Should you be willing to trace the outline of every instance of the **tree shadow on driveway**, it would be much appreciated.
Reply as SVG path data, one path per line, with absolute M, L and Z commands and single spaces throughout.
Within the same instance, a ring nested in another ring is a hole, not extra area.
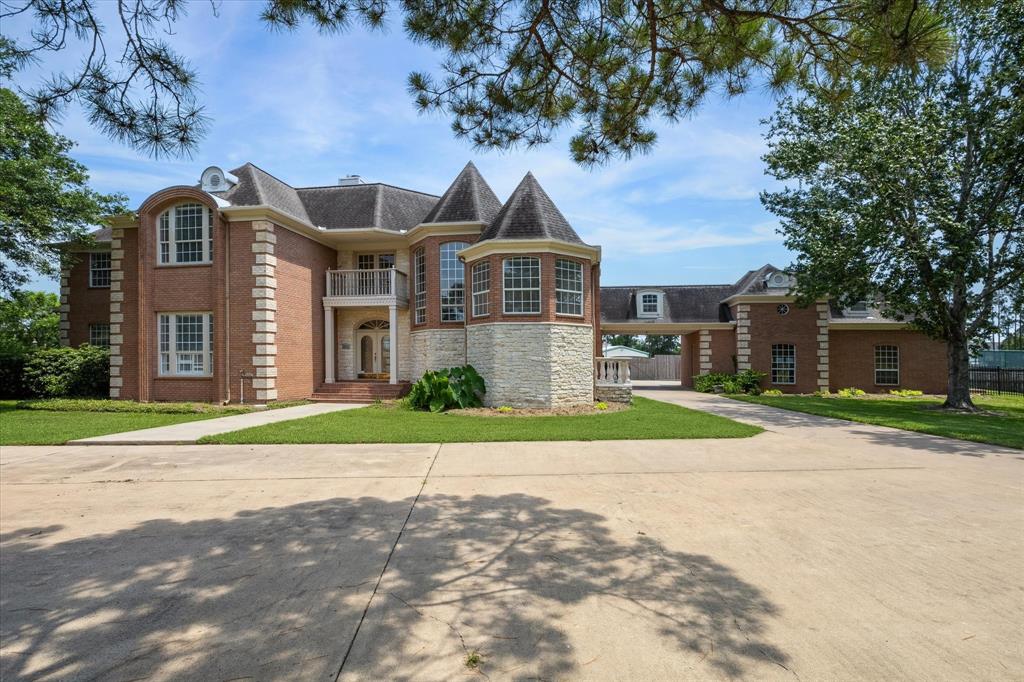
M 135 679 L 152 676 L 206 680 L 290 678 L 335 679 L 412 499 L 340 498 L 239 512 L 233 517 L 191 521 L 151 520 L 120 531 L 66 540 L 52 540 L 59 527 L 19 529 L 0 537 L 0 612 L 0 676 L 4 679 Z M 463 674 L 466 653 L 479 650 L 486 656 L 480 671 L 515 677 L 566 677 L 581 673 L 569 617 L 595 605 L 622 618 L 623 629 L 639 627 L 653 639 L 628 652 L 631 657 L 666 647 L 712 675 L 735 678 L 754 665 L 785 666 L 788 656 L 765 640 L 766 625 L 778 610 L 758 589 L 709 556 L 676 551 L 645 535 L 624 539 L 611 532 L 604 516 L 580 509 L 560 508 L 537 496 L 424 496 L 419 499 L 344 667 L 345 676 L 422 678 Z M 605 655 L 626 655 L 629 643 Z

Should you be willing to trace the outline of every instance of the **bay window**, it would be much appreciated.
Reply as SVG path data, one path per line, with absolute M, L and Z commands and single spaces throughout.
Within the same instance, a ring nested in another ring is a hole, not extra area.
M 472 268 L 472 316 L 477 317 L 489 315 L 490 271 L 490 261 L 484 260 L 475 264 Z
M 415 251 L 413 258 L 414 314 L 414 320 L 416 324 L 422 324 L 426 322 L 426 274 L 425 251 L 422 247 Z
M 213 359 L 212 355 L 213 339 L 212 313 L 193 313 L 162 313 L 158 315 L 159 376 L 212 376 Z
M 158 263 L 164 265 L 191 264 L 212 263 L 213 251 L 212 223 L 213 219 L 212 210 L 200 204 L 191 203 L 174 206 L 160 215 L 158 222 Z
M 448 242 L 440 245 L 440 318 L 442 322 L 459 322 L 464 320 L 465 280 L 465 272 L 463 263 L 458 257 L 458 252 L 469 245 L 465 242 Z

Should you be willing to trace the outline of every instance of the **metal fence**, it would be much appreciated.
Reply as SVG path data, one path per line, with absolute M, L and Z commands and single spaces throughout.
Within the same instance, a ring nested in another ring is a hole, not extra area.
M 970 389 L 998 394 L 1024 395 L 1024 369 L 996 367 L 970 367 Z

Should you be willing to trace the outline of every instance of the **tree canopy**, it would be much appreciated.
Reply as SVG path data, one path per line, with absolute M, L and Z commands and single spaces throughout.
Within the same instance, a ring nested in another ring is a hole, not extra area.
M 383 27 L 391 13 L 400 13 L 408 38 L 439 50 L 444 56 L 438 70 L 411 73 L 408 84 L 418 108 L 439 111 L 450 117 L 454 133 L 485 149 L 548 143 L 561 128 L 572 128 L 571 155 L 585 166 L 642 152 L 654 145 L 657 120 L 676 121 L 695 111 L 711 95 L 736 96 L 761 83 L 779 91 L 795 81 L 831 86 L 841 81 L 853 64 L 912 67 L 945 59 L 949 42 L 940 17 L 929 0 L 673 0 L 476 0 L 470 3 L 450 0 L 265 0 L 261 16 L 270 27 L 287 30 L 309 23 L 325 34 L 345 31 L 354 21 L 372 29 Z M 166 38 L 187 9 L 186 0 L 138 0 L 107 5 L 114 8 L 113 35 L 104 28 L 101 0 L 0 0 L 0 21 L 25 14 L 35 26 L 29 34 L 0 38 L 0 65 L 9 73 L 49 53 L 78 49 L 82 64 L 23 91 L 47 118 L 71 101 L 82 104 L 92 123 L 114 139 L 153 154 L 189 152 L 206 132 L 207 118 L 197 96 L 199 74 Z
M 905 69 L 884 73 L 869 69 L 857 71 L 848 97 L 837 100 L 819 90 L 799 99 L 786 99 L 769 122 L 767 163 L 770 174 L 787 184 L 784 190 L 761 194 L 764 205 L 780 217 L 786 245 L 798 255 L 794 266 L 798 292 L 804 300 L 835 295 L 844 303 L 866 300 L 883 302 L 887 312 L 948 343 L 950 376 L 948 406 L 969 407 L 968 366 L 970 343 L 991 331 L 995 297 L 1024 278 L 1024 14 L 1020 0 L 1000 0 L 993 3 L 964 4 L 949 8 L 955 46 L 951 59 L 941 67 L 918 72 Z
M 43 292 L 23 291 L 14 291 L 7 297 L 0 299 L 0 355 L 9 355 L 22 356 L 34 349 L 59 346 L 59 299 L 55 294 Z
M 50 275 L 57 273 L 61 255 L 60 243 L 88 240 L 90 231 L 110 215 L 124 210 L 124 199 L 118 196 L 99 194 L 89 188 L 86 168 L 68 155 L 73 143 L 63 136 L 51 134 L 37 116 L 31 112 L 12 90 L 0 87 L 0 257 L 0 291 L 11 291 L 26 283 L 30 269 Z

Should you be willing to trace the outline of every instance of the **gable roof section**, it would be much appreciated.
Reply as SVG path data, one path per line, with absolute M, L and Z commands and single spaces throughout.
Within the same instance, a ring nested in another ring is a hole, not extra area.
M 239 182 L 227 192 L 214 194 L 236 205 L 269 205 L 293 217 L 309 223 L 309 216 L 295 189 L 249 162 L 230 172 L 238 178 Z
M 734 290 L 728 295 L 745 295 L 766 293 L 766 280 L 768 276 L 775 272 L 780 271 L 780 269 L 770 264 L 766 264 L 760 268 L 749 271 L 735 283 Z
M 582 245 L 584 243 L 537 181 L 532 173 L 527 173 L 491 223 L 482 233 L 478 242 L 495 239 L 548 239 Z
M 502 204 L 481 175 L 475 165 L 470 161 L 459 174 L 423 220 L 424 223 L 474 222 L 491 223 L 501 210 Z

